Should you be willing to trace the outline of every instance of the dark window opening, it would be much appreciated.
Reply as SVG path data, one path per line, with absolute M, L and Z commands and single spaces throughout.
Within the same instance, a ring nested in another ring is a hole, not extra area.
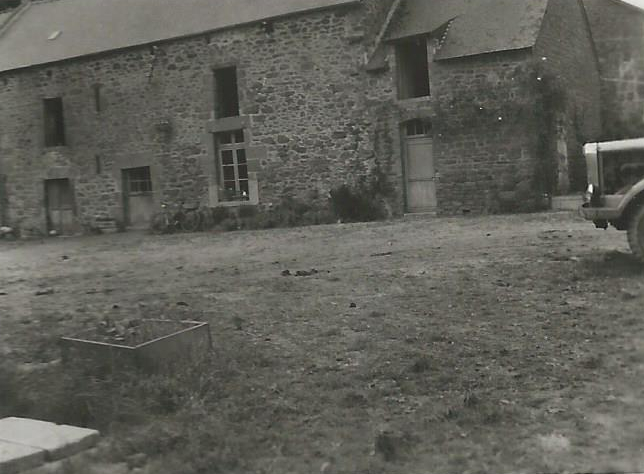
M 239 116 L 239 102 L 237 76 L 237 72 L 235 67 L 221 68 L 214 71 L 215 103 L 215 114 L 216 118 L 221 118 Z
M 100 156 L 99 155 L 95 155 L 95 165 L 96 175 L 101 174 L 102 170 L 102 161 Z
M 95 112 L 101 112 L 102 109 L 101 104 L 101 85 L 96 83 L 93 87 Z
M 73 196 L 69 179 L 53 179 L 45 180 L 46 197 L 47 203 L 47 208 L 51 210 L 69 210 L 73 209 Z
M 250 199 L 249 192 L 249 184 L 248 167 L 245 147 L 243 130 L 221 133 L 216 135 L 217 143 L 218 167 L 220 171 L 220 184 L 223 190 L 221 198 L 224 201 L 247 201 Z
M 65 145 L 65 137 L 64 122 L 62 98 L 52 98 L 48 99 L 44 99 L 44 116 L 45 138 L 45 146 L 61 146 Z
M 123 170 L 123 174 L 125 178 L 125 184 L 128 195 L 147 194 L 152 193 L 152 184 L 151 180 L 150 167 L 141 167 L 137 168 L 132 168 Z
M 404 99 L 430 96 L 429 71 L 427 39 L 423 37 L 399 44 L 396 51 L 398 67 L 399 85 L 399 98 Z

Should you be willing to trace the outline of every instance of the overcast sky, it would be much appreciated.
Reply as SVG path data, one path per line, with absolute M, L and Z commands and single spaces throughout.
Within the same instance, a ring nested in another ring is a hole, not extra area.
M 644 0 L 624 0 L 627 1 L 629 3 L 631 3 L 638 6 L 642 8 L 644 8 Z

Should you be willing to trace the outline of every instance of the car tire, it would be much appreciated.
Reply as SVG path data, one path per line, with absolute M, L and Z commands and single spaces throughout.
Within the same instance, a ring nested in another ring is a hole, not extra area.
M 641 205 L 632 216 L 629 223 L 627 232 L 629 245 L 633 253 L 640 261 L 644 262 L 644 205 Z

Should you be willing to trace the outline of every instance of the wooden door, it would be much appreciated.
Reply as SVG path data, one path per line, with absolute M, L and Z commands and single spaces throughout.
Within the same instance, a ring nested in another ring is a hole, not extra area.
M 74 232 L 75 225 L 73 195 L 69 179 L 53 179 L 45 181 L 45 195 L 47 218 L 47 224 L 48 232 L 54 231 L 58 234 L 70 234 Z
M 434 211 L 437 206 L 434 159 L 433 161 L 433 142 L 426 125 L 413 121 L 405 127 L 406 191 L 408 212 L 427 212 Z
M 152 215 L 155 209 L 150 171 L 149 167 L 122 169 L 123 185 L 124 213 L 127 227 L 144 228 L 148 226 Z

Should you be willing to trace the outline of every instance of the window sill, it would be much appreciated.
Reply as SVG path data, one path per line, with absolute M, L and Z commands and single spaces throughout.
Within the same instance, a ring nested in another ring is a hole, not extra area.
M 424 96 L 420 97 L 408 98 L 402 99 L 398 99 L 398 103 L 409 104 L 427 102 L 431 100 L 433 96 Z
M 249 200 L 247 201 L 220 201 L 213 207 L 223 207 L 227 208 L 234 207 L 253 206 L 257 206 L 259 202 L 254 202 L 253 200 Z
M 44 150 L 47 151 L 52 151 L 63 150 L 68 148 L 68 145 L 64 144 L 62 145 L 44 145 Z
M 245 115 L 232 117 L 212 119 L 209 123 L 209 131 L 212 133 L 217 133 L 226 132 L 244 129 L 248 128 L 250 125 L 250 120 L 249 116 Z

